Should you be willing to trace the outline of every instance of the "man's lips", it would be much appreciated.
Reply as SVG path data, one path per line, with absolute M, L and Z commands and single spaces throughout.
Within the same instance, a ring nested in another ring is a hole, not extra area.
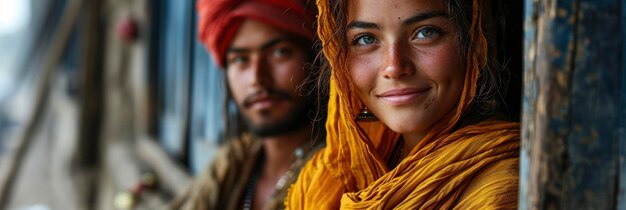
M 257 93 L 256 93 L 249 96 L 244 100 L 244 107 L 246 108 L 257 109 L 265 109 L 270 107 L 283 100 L 287 100 L 291 97 L 289 95 L 283 92 L 277 91 L 262 91 Z
M 394 105 L 402 105 L 407 104 L 412 102 L 418 98 L 423 95 L 431 89 L 431 87 L 425 87 L 423 88 L 408 88 L 394 89 L 381 93 L 383 94 L 376 95 L 385 102 Z
M 281 99 L 277 97 L 273 97 L 269 96 L 270 97 L 263 97 L 252 100 L 248 103 L 246 105 L 247 108 L 256 109 L 265 109 L 270 107 L 274 105 L 280 101 Z

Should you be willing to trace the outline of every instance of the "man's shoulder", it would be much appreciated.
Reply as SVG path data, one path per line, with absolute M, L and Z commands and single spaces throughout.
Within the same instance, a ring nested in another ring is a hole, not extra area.
M 196 176 L 194 181 L 188 190 L 185 195 L 180 196 L 172 206 L 182 207 L 183 205 L 191 209 L 214 209 L 218 206 L 225 205 L 230 202 L 230 198 L 235 189 L 241 187 L 240 180 L 246 180 L 241 176 L 246 176 L 244 172 L 246 171 L 245 163 L 252 160 L 260 149 L 256 149 L 257 141 L 248 136 L 242 136 L 242 138 L 232 139 L 222 144 L 220 149 L 217 155 L 204 171 Z
M 217 155 L 216 160 L 220 158 L 225 158 L 243 161 L 247 159 L 252 155 L 256 155 L 257 152 L 261 150 L 262 145 L 261 142 L 256 139 L 250 135 L 243 135 L 238 138 L 229 139 L 220 146 L 221 147 Z

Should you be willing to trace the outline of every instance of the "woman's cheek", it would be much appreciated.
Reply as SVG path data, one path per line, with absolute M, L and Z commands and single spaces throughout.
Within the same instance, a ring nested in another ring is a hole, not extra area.
M 369 55 L 362 55 L 354 56 L 351 60 L 349 68 L 350 68 L 352 79 L 363 81 L 364 80 L 371 80 L 375 78 L 377 71 L 377 63 L 375 63 L 379 60 L 375 58 L 375 55 L 367 54 Z

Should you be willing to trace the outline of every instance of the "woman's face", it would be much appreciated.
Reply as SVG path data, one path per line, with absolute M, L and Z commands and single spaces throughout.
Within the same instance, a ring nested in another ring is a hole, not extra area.
M 349 74 L 356 88 L 356 92 L 367 108 L 392 130 L 401 134 L 415 136 L 419 138 L 423 137 L 433 125 L 453 109 L 459 101 L 464 81 L 464 66 L 461 61 L 457 38 L 459 36 L 457 27 L 446 15 L 446 6 L 439 0 L 350 0 L 348 7 L 347 33 Z

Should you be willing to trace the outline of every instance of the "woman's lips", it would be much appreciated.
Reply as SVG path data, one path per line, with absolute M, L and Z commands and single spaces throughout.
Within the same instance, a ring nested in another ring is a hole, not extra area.
M 413 88 L 393 89 L 385 92 L 377 96 L 385 102 L 392 105 L 403 105 L 411 103 L 422 96 L 432 88 L 429 87 L 425 88 Z

